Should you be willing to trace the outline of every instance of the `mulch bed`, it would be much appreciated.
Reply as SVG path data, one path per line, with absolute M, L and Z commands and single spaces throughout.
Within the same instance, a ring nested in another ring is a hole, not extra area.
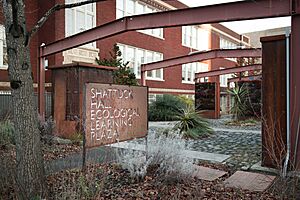
M 152 174 L 148 174 L 144 179 L 140 180 L 132 179 L 128 171 L 121 169 L 117 164 L 106 164 L 104 165 L 89 165 L 84 173 L 79 170 L 64 171 L 48 176 L 48 184 L 51 196 L 50 199 L 64 198 L 64 194 L 70 197 L 71 194 L 73 199 L 190 199 L 261 199 L 279 199 L 279 197 L 269 192 L 252 192 L 244 190 L 229 188 L 225 188 L 222 183 L 228 176 L 223 177 L 211 182 L 207 181 L 199 180 L 195 178 L 190 179 L 183 182 L 162 182 L 160 177 L 156 177 Z M 223 167 L 217 165 L 215 168 L 220 169 Z M 88 190 L 83 189 L 88 187 Z
M 169 182 L 163 181 L 162 177 L 156 177 L 153 173 L 149 172 L 145 178 L 141 180 L 137 180 L 130 177 L 130 173 L 126 170 L 121 169 L 119 165 L 115 164 L 98 164 L 88 165 L 84 173 L 80 169 L 68 170 L 63 171 L 47 176 L 47 183 L 49 191 L 49 199 L 122 199 L 189 199 L 250 199 L 290 199 L 281 197 L 278 188 L 282 188 L 283 183 L 277 182 L 266 192 L 252 192 L 244 190 L 231 188 L 225 188 L 222 182 L 232 174 L 234 173 L 234 170 L 223 164 L 214 164 L 207 162 L 198 162 L 199 165 L 228 172 L 228 174 L 212 182 L 200 180 L 195 178 L 190 178 L 182 182 L 174 181 Z M 82 151 L 81 147 L 77 145 L 47 145 L 43 144 L 43 150 L 44 160 L 50 160 L 63 158 L 73 153 Z M 14 199 L 14 189 L 12 185 L 5 186 L 0 182 L 0 199 Z M 0 147 L 0 155 L 2 159 L 5 157 L 14 160 L 15 154 L 13 147 L 5 148 Z M 4 170 L 3 172 L 8 173 Z
M 50 145 L 46 144 L 43 144 L 42 149 L 43 154 L 45 162 L 46 161 L 53 160 L 61 158 L 64 158 L 74 153 L 77 153 L 82 152 L 82 146 L 80 146 L 76 144 L 70 144 L 66 145 L 60 144 L 54 144 Z

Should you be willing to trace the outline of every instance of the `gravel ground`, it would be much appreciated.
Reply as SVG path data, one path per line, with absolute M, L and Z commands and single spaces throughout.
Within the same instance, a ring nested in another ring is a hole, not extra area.
M 257 131 L 261 130 L 261 123 L 251 126 L 238 126 L 226 125 L 227 122 L 232 121 L 231 116 L 224 116 L 220 119 L 208 119 L 209 123 L 210 123 L 212 128 L 223 129 L 222 131 L 217 131 L 212 135 L 206 138 L 201 139 L 194 141 L 188 141 L 193 144 L 191 144 L 191 150 L 204 152 L 224 154 L 232 156 L 224 162 L 230 167 L 238 169 L 243 168 L 248 168 L 261 160 L 261 134 Z M 150 122 L 149 125 L 150 130 L 157 130 L 160 132 L 166 128 L 170 128 L 176 123 L 172 122 Z M 137 142 L 141 144 L 145 144 L 145 139 L 138 139 Z M 224 131 L 230 129 L 232 132 Z M 239 132 L 239 130 L 243 130 L 243 132 Z M 248 131 L 250 132 L 245 132 L 245 130 Z
M 225 124 L 231 121 L 232 121 L 231 115 L 224 115 L 226 116 L 221 116 L 221 118 L 219 119 L 207 119 L 209 123 L 210 123 L 213 128 L 233 129 L 242 130 L 249 130 L 260 131 L 261 129 L 261 123 L 257 123 L 256 125 L 246 126 L 239 126 L 227 125 Z

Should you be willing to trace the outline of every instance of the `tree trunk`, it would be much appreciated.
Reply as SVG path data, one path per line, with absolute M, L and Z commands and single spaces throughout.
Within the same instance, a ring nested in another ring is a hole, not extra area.
M 2 0 L 5 22 L 6 36 L 8 56 L 9 66 L 8 68 L 9 78 L 12 90 L 13 120 L 15 130 L 16 148 L 16 176 L 17 194 L 19 199 L 30 199 L 38 197 L 44 197 L 46 193 L 43 159 L 42 158 L 40 142 L 40 136 L 38 128 L 37 107 L 34 98 L 34 94 L 29 45 L 26 27 L 24 10 L 25 6 L 23 0 Z

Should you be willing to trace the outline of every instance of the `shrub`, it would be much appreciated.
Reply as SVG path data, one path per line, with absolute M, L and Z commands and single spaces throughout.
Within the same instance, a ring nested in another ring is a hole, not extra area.
M 172 121 L 176 120 L 176 116 L 180 111 L 180 109 L 182 109 L 187 106 L 187 105 L 176 96 L 170 95 L 167 94 L 167 95 L 158 96 L 156 100 L 157 101 L 155 101 L 149 105 L 149 120 L 152 121 Z
M 209 126 L 208 122 L 201 117 L 200 116 L 192 107 L 187 107 L 186 109 L 182 109 L 179 115 L 176 116 L 176 119 L 180 121 L 175 125 L 174 129 L 179 129 L 180 133 L 182 133 L 184 137 L 195 139 L 209 135 L 214 131 L 209 127 Z
M 167 135 L 161 134 L 156 134 L 156 132 L 150 132 L 148 136 L 148 141 L 147 156 L 142 152 L 130 150 L 124 151 L 120 155 L 119 153 L 117 159 L 123 168 L 128 170 L 133 178 L 141 178 L 145 177 L 147 173 L 151 173 L 158 177 L 161 182 L 182 181 L 186 180 L 192 176 L 194 171 L 193 160 L 192 158 L 188 158 L 185 154 L 185 150 L 189 147 L 186 142 L 186 140 L 182 138 L 182 135 L 177 132 L 172 132 Z
M 14 128 L 13 123 L 8 120 L 7 120 L 0 122 L 0 146 L 6 146 L 10 144 L 15 144 L 14 132 Z

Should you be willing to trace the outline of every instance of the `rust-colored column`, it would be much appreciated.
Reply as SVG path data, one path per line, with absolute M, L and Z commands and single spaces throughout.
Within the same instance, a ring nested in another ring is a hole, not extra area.
M 41 57 L 42 54 L 43 56 L 43 47 L 40 47 L 39 50 L 39 66 L 38 89 L 38 103 L 39 113 L 42 119 L 45 119 L 45 74 L 44 61 L 44 57 Z
M 299 142 L 300 135 L 298 138 L 297 136 L 299 130 L 300 122 L 300 77 L 300 39 L 300 15 L 292 15 L 292 23 L 291 46 L 291 57 L 290 79 L 291 77 L 290 86 L 291 99 L 290 101 L 291 105 L 290 106 L 291 131 L 291 151 L 293 164 L 296 169 L 300 170 L 300 140 Z M 298 8 L 298 13 L 300 13 L 300 8 Z
M 216 78 L 215 85 L 216 83 L 215 92 L 215 119 L 219 119 L 220 117 L 220 83 L 219 76 L 216 76 Z
M 146 71 L 143 71 L 142 69 L 141 74 L 141 84 L 142 86 L 146 86 Z

